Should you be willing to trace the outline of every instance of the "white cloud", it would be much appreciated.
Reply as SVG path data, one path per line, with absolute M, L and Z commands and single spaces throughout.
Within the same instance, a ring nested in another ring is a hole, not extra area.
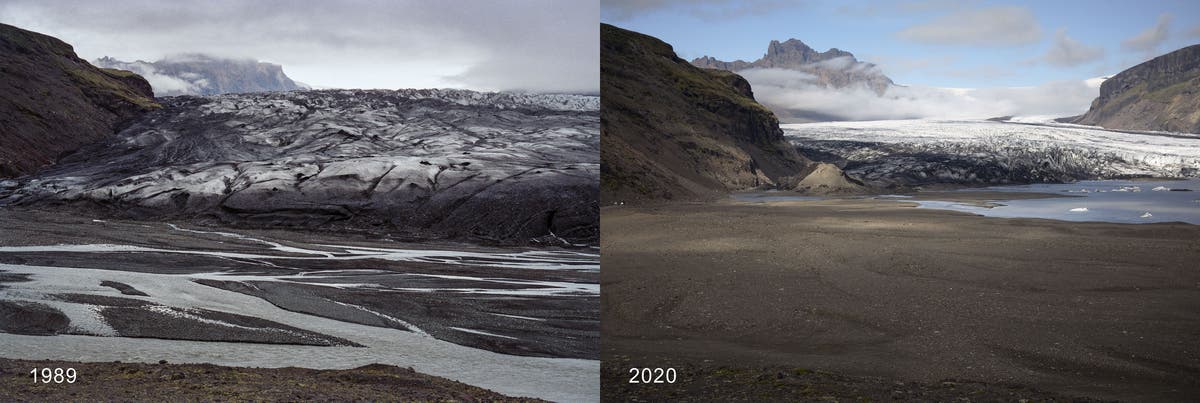
M 1199 24 L 1192 27 L 1186 31 L 1185 35 L 1190 38 L 1200 38 L 1200 24 Z
M 933 44 L 970 45 L 993 46 L 1011 46 L 1031 43 L 1041 40 L 1042 31 L 1034 15 L 1028 8 L 1013 6 L 1001 6 L 991 8 L 961 11 L 942 16 L 927 23 L 907 28 L 896 33 L 898 37 L 911 41 Z
M 869 89 L 861 87 L 830 89 L 811 84 L 809 76 L 803 73 L 781 69 L 752 69 L 739 72 L 751 83 L 757 100 L 767 105 L 785 117 L 788 111 L 803 111 L 814 116 L 838 117 L 844 120 L 868 120 L 930 118 L 987 118 L 1001 116 L 1070 116 L 1084 113 L 1099 93 L 1099 80 L 1055 81 L 1032 87 L 960 88 L 946 88 L 915 86 L 893 86 L 881 97 Z
M 1067 36 L 1065 28 L 1057 30 L 1055 40 L 1052 46 L 1044 56 L 1044 60 L 1053 65 L 1070 67 L 1096 61 L 1102 59 L 1104 55 L 1104 48 L 1097 46 L 1089 46 Z
M 933 68 L 939 68 L 952 65 L 959 61 L 959 57 L 955 55 L 929 55 L 921 57 L 915 57 L 908 55 L 896 55 L 865 54 L 861 55 L 864 60 L 869 60 L 878 65 L 882 70 L 891 73 L 900 75 L 916 71 L 927 71 Z
M 708 21 L 726 20 L 734 18 L 765 15 L 780 9 L 802 6 L 807 0 L 629 0 L 601 0 L 601 11 L 606 20 L 625 21 L 640 15 L 665 10 L 678 11 L 697 18 Z
M 181 74 L 182 78 L 169 75 L 160 74 L 154 66 L 146 63 L 137 62 L 123 64 L 115 67 L 131 71 L 140 75 L 147 80 L 156 96 L 165 96 L 178 95 L 188 93 L 193 93 L 199 91 L 203 86 L 207 84 L 206 80 L 193 80 L 199 76 L 192 74 L 195 77 L 188 77 L 187 73 Z
M 1149 28 L 1132 37 L 1122 41 L 1121 45 L 1123 49 L 1132 50 L 1149 53 L 1156 53 L 1159 46 L 1167 40 L 1169 33 L 1169 27 L 1172 17 L 1170 14 L 1161 14 L 1157 22 L 1154 27 Z

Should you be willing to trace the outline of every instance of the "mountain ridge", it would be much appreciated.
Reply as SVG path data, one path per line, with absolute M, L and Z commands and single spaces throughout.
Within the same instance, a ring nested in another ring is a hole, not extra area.
M 249 59 L 237 59 L 217 57 L 198 53 L 178 55 L 153 62 L 139 60 L 132 62 L 123 61 L 107 56 L 98 59 L 94 62 L 100 66 L 132 71 L 147 77 L 158 96 L 193 95 L 214 95 L 226 93 L 266 92 L 275 91 L 289 91 L 307 89 L 294 81 L 285 74 L 281 65 Z
M 752 62 L 747 62 L 739 59 L 729 63 L 706 55 L 695 59 L 690 63 L 699 67 L 726 70 L 735 72 L 753 68 L 778 68 L 805 72 L 815 76 L 814 83 L 830 88 L 843 88 L 855 85 L 863 85 L 881 96 L 894 82 L 879 71 L 874 64 L 860 61 L 850 52 L 835 48 L 831 48 L 824 52 L 819 52 L 798 39 L 792 38 L 785 41 L 772 40 L 768 45 L 767 54 Z
M 601 198 L 603 204 L 665 200 L 700 200 L 718 198 L 732 192 L 764 188 L 792 189 L 818 167 L 797 152 L 785 138 L 774 113 L 756 101 L 749 82 L 734 72 L 697 67 L 678 57 L 670 45 L 656 38 L 603 23 L 601 29 Z M 836 190 L 811 181 L 804 184 L 803 190 L 827 192 Z

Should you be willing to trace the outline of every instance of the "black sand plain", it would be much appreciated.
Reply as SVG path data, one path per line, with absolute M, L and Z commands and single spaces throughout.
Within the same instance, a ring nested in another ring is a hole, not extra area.
M 602 212 L 602 356 L 605 401 L 671 398 L 734 400 L 793 399 L 984 401 L 1057 400 L 1187 401 L 1200 393 L 1200 226 L 1180 223 L 1136 224 L 1089 223 L 1034 219 L 987 218 L 965 213 L 916 208 L 914 203 L 865 199 L 831 199 L 815 201 L 745 203 L 732 201 L 605 207 Z M 681 372 L 674 385 L 629 385 L 629 367 L 672 367 Z

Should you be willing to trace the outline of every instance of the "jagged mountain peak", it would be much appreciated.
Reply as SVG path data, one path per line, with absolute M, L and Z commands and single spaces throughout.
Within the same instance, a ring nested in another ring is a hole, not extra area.
M 767 53 L 761 58 L 750 63 L 740 60 L 729 62 L 706 56 L 693 60 L 692 64 L 699 67 L 733 71 L 738 71 L 755 68 L 765 69 L 769 68 L 793 70 L 812 75 L 811 83 L 825 88 L 841 88 L 859 86 L 867 88 L 879 95 L 885 93 L 894 83 L 873 64 L 859 61 L 851 52 L 832 47 L 824 52 L 818 52 L 799 39 L 792 38 L 785 41 L 772 40 L 768 46 Z
M 835 48 L 831 48 L 825 52 L 819 52 L 798 39 L 792 38 L 782 42 L 773 39 L 769 45 L 764 59 L 774 61 L 778 63 L 784 63 L 796 61 L 802 63 L 813 63 L 840 57 L 848 57 L 857 61 L 852 53 Z

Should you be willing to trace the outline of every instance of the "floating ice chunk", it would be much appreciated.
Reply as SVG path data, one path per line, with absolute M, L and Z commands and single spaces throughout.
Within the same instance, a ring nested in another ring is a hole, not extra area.
M 1073 208 L 1068 211 L 1072 212 L 1087 212 L 1089 211 L 1088 208 L 1084 207 L 1079 207 L 1081 208 Z
M 1144 218 L 1149 218 L 1154 216 L 1150 213 L 1150 212 L 1146 212 L 1139 217 Z
M 1167 187 L 1162 186 L 1158 186 L 1152 189 L 1154 191 L 1170 191 L 1171 189 Z

